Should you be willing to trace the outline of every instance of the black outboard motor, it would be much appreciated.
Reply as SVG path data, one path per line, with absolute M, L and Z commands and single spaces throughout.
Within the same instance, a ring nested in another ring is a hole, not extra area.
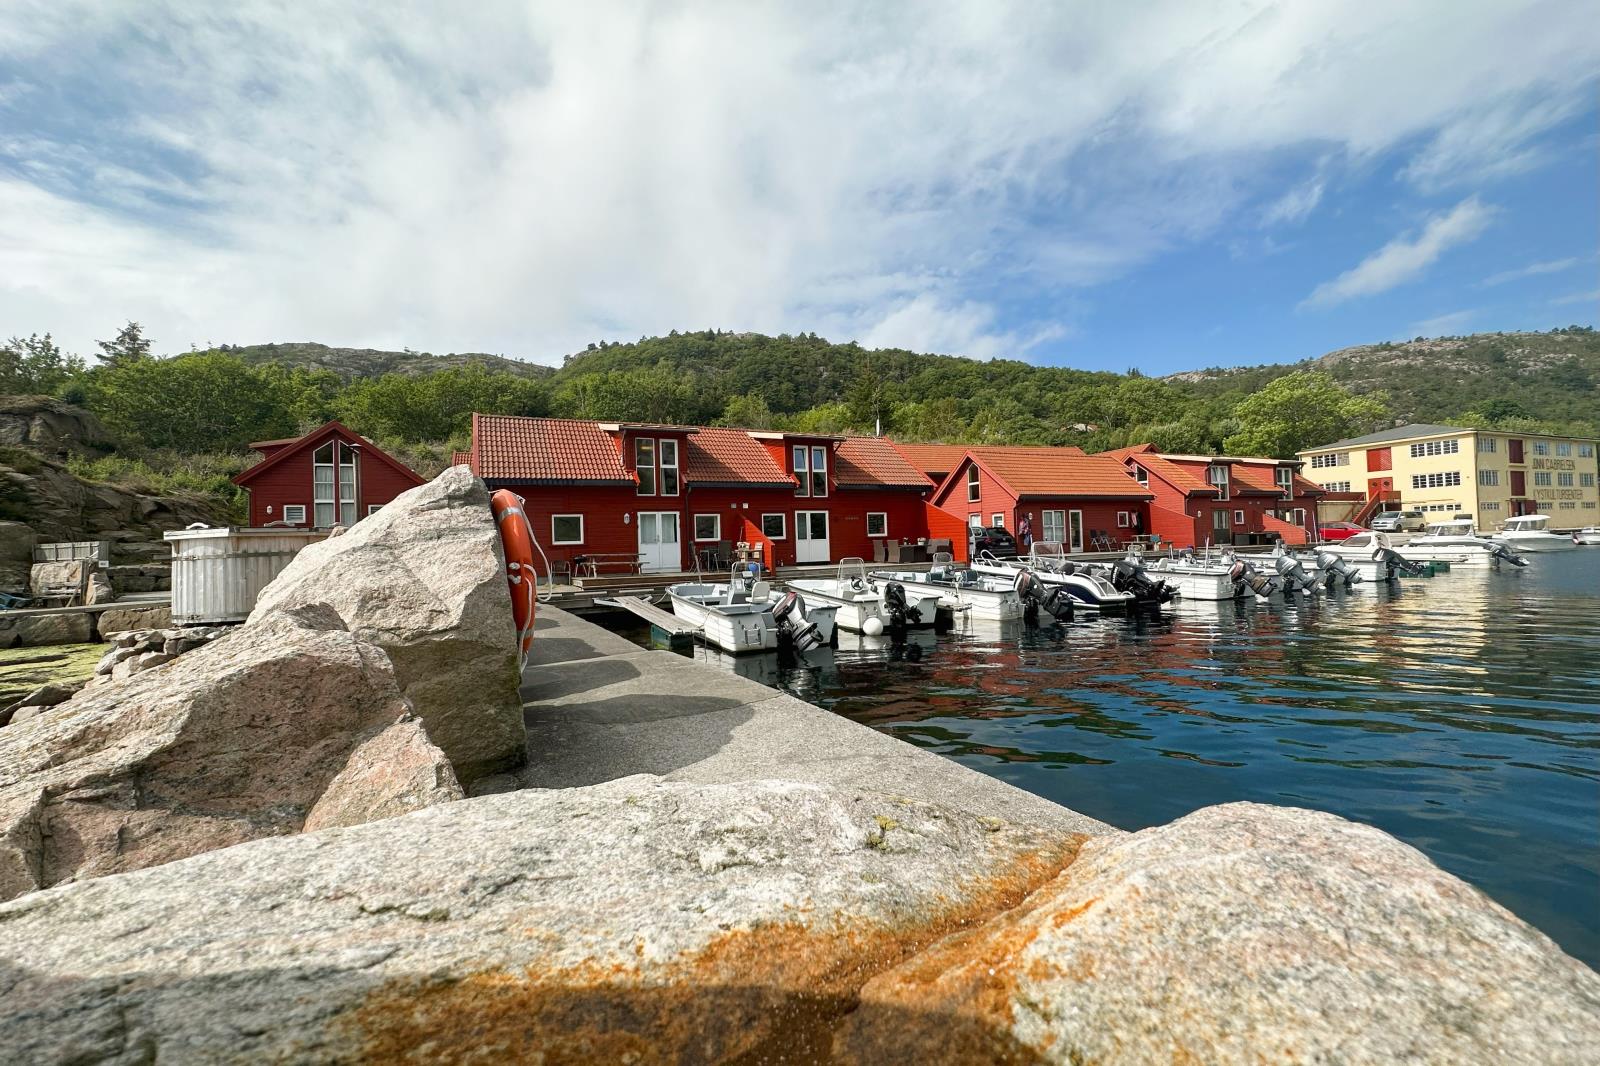
M 1254 566 L 1241 560 L 1236 560 L 1230 572 L 1234 580 L 1236 590 L 1249 589 L 1260 597 L 1265 598 L 1283 590 L 1282 583 L 1276 578 L 1257 571 Z M 1235 594 L 1242 594 L 1241 590 Z
M 1113 586 L 1119 591 L 1131 593 L 1139 606 L 1154 606 L 1168 602 L 1175 596 L 1175 590 L 1168 588 L 1165 581 L 1152 580 L 1142 565 L 1128 558 L 1115 561 L 1111 568 L 1111 579 Z
M 1318 585 L 1297 559 L 1288 554 L 1273 556 L 1273 565 L 1285 588 L 1308 593 L 1317 591 Z
M 1406 559 L 1391 547 L 1381 547 L 1374 550 L 1373 555 L 1375 560 L 1383 564 L 1390 575 L 1399 574 L 1413 577 L 1425 575 L 1429 569 L 1425 566 Z
M 1504 561 L 1520 567 L 1527 565 L 1527 561 L 1523 558 L 1510 550 L 1508 546 L 1502 543 L 1492 540 L 1488 542 L 1491 546 L 1490 553 L 1494 559 Z
M 1014 583 L 1015 590 L 1025 605 L 1027 613 L 1036 616 L 1038 609 L 1042 608 L 1058 621 L 1071 621 L 1074 616 L 1073 598 L 1063 587 L 1056 585 L 1047 585 L 1029 570 L 1019 571 Z
M 792 589 L 786 592 L 773 609 L 773 616 L 778 628 L 780 639 L 788 640 L 799 652 L 807 652 L 823 644 L 820 633 L 815 624 L 806 619 L 803 599 Z
M 899 630 L 913 624 L 921 624 L 921 609 L 908 607 L 903 585 L 898 582 L 888 582 L 883 589 L 883 608 L 888 620 L 887 629 Z
M 1324 574 L 1324 583 L 1327 588 L 1332 589 L 1342 583 L 1345 588 L 1350 588 L 1361 580 L 1361 575 L 1348 564 L 1343 558 L 1325 550 L 1320 550 L 1316 556 L 1317 564 Z

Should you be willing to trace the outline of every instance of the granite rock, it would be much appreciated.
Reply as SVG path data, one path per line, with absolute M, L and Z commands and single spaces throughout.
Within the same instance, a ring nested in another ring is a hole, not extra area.
M 420 720 L 408 712 L 387 728 L 360 744 L 350 755 L 343 769 L 332 779 L 306 817 L 303 832 L 360 824 L 411 812 L 438 803 L 461 799 L 464 795 L 444 754 L 431 742 Z
M 465 467 L 454 467 L 427 484 L 408 491 L 343 534 L 305 547 L 262 593 L 248 622 L 253 623 L 275 611 L 310 603 L 327 603 L 337 610 L 355 634 L 387 651 L 402 688 L 434 741 L 449 758 L 461 783 L 521 764 L 526 755 L 520 694 L 520 659 L 498 532 L 491 515 L 487 488 Z

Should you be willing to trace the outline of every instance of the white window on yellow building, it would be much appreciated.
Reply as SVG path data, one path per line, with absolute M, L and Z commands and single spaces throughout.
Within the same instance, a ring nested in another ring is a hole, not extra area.
M 1548 487 L 1552 485 L 1551 473 L 1546 471 L 1534 472 L 1534 486 Z
M 1459 452 L 1459 441 L 1455 439 L 1438 440 L 1415 443 L 1410 445 L 1409 451 L 1410 457 L 1415 458 L 1448 454 L 1455 454 Z
M 1497 450 L 1497 445 L 1495 437 L 1478 437 L 1477 448 L 1478 452 L 1494 454 Z
M 1491 487 L 1499 485 L 1499 471 L 1494 469 L 1483 469 L 1478 472 L 1478 482 L 1480 486 L 1486 486 Z
M 1461 482 L 1460 472 L 1452 471 L 1439 473 L 1417 474 L 1411 476 L 1412 488 L 1416 490 L 1459 486 Z

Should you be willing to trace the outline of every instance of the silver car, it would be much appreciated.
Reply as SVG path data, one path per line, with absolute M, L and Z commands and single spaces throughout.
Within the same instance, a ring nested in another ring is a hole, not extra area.
M 1370 525 L 1371 530 L 1382 532 L 1420 532 L 1426 529 L 1426 520 L 1422 512 L 1413 510 L 1383 512 L 1372 519 Z

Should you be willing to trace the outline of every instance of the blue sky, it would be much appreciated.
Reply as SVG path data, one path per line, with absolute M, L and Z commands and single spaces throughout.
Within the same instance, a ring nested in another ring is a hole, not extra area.
M 483 350 L 551 362 L 591 341 L 695 328 L 807 331 L 866 344 L 1144 372 L 1301 358 L 1351 344 L 1413 336 L 1594 322 L 1600 302 L 1600 114 L 1596 110 L 1600 39 L 1576 0 L 1304 4 L 1249 0 L 1176 0 L 1135 5 L 998 3 L 855 4 L 415 2 L 392 5 L 375 21 L 358 5 L 85 0 L 0 0 L 0 335 L 50 330 L 79 352 L 135 317 L 163 350 L 277 340 L 443 351 Z

